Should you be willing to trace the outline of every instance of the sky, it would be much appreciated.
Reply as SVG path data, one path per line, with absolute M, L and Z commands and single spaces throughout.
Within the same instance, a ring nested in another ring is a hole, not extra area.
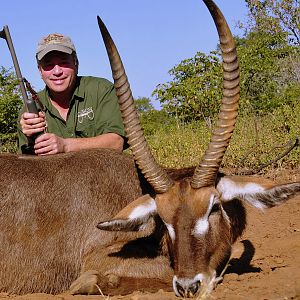
M 22 74 L 32 85 L 37 90 L 43 89 L 44 84 L 40 77 L 36 64 L 35 55 L 37 44 L 41 38 L 51 33 L 61 33 L 70 36 L 76 47 L 79 60 L 79 75 L 85 75 L 103 77 L 112 80 L 109 62 L 97 23 L 97 14 L 101 17 L 108 29 L 117 47 L 123 62 L 130 83 L 134 98 L 147 97 L 151 99 L 155 108 L 159 107 L 159 103 L 151 95 L 158 84 L 166 83 L 172 79 L 168 73 L 168 71 L 185 59 L 194 57 L 197 51 L 208 53 L 216 48 L 218 38 L 214 23 L 204 3 L 200 0 L 84 0 L 58 0 L 44 1 L 28 0 L 24 1 L 2 0 L 0 14 L 0 31 L 4 25 L 8 25 L 18 59 Z M 225 17 L 234 35 L 243 33 L 238 29 L 237 23 L 246 19 L 247 10 L 244 0 L 215 0 Z M 5 41 L 0 38 L 0 66 L 7 68 L 13 67 L 12 59 Z

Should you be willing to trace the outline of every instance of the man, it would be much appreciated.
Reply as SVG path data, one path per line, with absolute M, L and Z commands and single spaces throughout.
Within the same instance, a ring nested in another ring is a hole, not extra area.
M 39 42 L 36 54 L 38 68 L 42 78 L 46 85 L 45 89 L 38 93 L 39 98 L 45 109 L 37 115 L 23 111 L 20 117 L 20 126 L 18 132 L 20 150 L 27 142 L 27 137 L 38 135 L 34 144 L 34 152 L 38 155 L 46 155 L 95 148 L 110 148 L 122 152 L 124 144 L 124 130 L 120 112 L 113 84 L 106 79 L 86 76 L 78 76 L 78 61 L 75 47 L 70 38 L 61 34 L 50 34 Z

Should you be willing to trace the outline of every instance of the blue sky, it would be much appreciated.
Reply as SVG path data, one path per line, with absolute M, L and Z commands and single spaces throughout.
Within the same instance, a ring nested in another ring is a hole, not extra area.
M 182 60 L 193 57 L 197 51 L 208 53 L 216 47 L 218 39 L 215 27 L 206 7 L 202 1 L 198 0 L 87 0 L 63 0 L 41 1 L 32 0 L 22 1 L 14 1 L 1 1 L 0 20 L 0 30 L 5 24 L 9 27 L 23 76 L 27 78 L 37 90 L 42 89 L 44 85 L 40 77 L 36 66 L 35 57 L 36 46 L 41 37 L 56 32 L 65 34 L 71 37 L 77 49 L 79 60 L 79 74 L 103 77 L 112 80 L 109 64 L 97 23 L 96 18 L 97 14 L 103 19 L 117 46 L 124 64 L 131 86 L 134 97 L 149 97 L 158 84 L 170 81 L 168 71 Z M 244 0 L 215 0 L 225 16 L 234 34 L 241 33 L 236 26 L 238 21 L 245 20 L 247 12 Z M 9 67 L 13 66 L 11 58 L 5 41 L 0 39 L 0 66 Z M 154 103 L 155 107 L 159 107 L 159 103 Z

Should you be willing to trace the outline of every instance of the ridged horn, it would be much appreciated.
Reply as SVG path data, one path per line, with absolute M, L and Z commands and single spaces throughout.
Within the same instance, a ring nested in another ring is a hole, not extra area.
M 105 25 L 99 16 L 97 16 L 98 23 L 107 52 L 111 66 L 112 74 L 117 95 L 122 116 L 127 138 L 135 160 L 148 182 L 150 183 L 157 193 L 163 193 L 169 190 L 169 189 L 173 184 L 173 182 L 164 169 L 159 166 L 155 160 L 146 141 L 134 103 L 133 97 L 123 64 L 117 49 Z
M 216 177 L 234 129 L 238 112 L 239 95 L 240 91 L 239 82 L 240 82 L 239 75 L 240 77 L 239 66 L 235 43 L 229 27 L 222 13 L 212 0 L 203 0 L 214 20 L 219 36 L 223 61 L 223 95 L 222 102 L 215 129 L 212 134 L 211 140 L 199 166 L 195 170 L 194 174 L 191 181 L 191 186 L 194 188 L 201 188 L 199 187 L 214 185 Z

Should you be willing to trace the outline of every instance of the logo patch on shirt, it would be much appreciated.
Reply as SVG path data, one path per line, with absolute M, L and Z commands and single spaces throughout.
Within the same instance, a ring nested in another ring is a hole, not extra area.
M 93 107 L 89 107 L 87 108 L 82 110 L 78 112 L 78 122 L 81 123 L 82 123 L 85 118 L 89 118 L 87 119 L 92 120 L 94 119 L 94 112 L 92 108 Z

